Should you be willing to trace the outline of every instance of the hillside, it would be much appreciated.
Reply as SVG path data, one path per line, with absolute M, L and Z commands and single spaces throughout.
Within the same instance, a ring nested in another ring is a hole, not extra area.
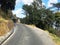
M 13 22 L 10 20 L 5 20 L 4 18 L 0 17 L 0 36 L 2 36 L 9 32 L 13 27 Z

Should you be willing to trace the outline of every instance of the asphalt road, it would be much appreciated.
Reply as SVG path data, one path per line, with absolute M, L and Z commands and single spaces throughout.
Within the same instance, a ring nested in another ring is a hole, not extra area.
M 54 45 L 54 42 L 51 40 L 50 39 L 45 33 L 43 34 L 37 34 L 35 30 L 34 32 L 35 29 L 34 28 L 32 29 L 22 24 L 16 24 L 16 28 L 18 29 L 16 29 L 14 34 L 12 35 L 14 36 L 9 37 L 11 38 L 7 40 L 9 41 L 7 41 L 3 44 L 1 45 Z M 39 37 L 39 35 L 40 35 L 40 36 Z M 46 35 L 46 36 L 45 37 L 45 35 Z

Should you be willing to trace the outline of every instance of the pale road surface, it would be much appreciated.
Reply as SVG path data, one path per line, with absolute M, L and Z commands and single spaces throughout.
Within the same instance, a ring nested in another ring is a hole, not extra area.
M 25 26 L 24 24 L 16 24 L 16 29 L 14 34 L 12 34 L 14 35 L 9 38 L 11 39 L 9 39 L 4 43 L 1 45 L 54 45 L 54 43 L 50 38 L 48 34 L 43 31 L 36 28 L 37 29 L 33 28 L 29 28 L 29 26 Z

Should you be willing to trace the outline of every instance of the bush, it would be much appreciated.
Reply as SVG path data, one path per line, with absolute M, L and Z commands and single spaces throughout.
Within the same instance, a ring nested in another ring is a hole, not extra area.
M 56 35 L 60 37 L 60 30 L 58 31 L 56 31 Z
M 54 29 L 50 27 L 48 30 L 50 33 L 55 34 L 55 35 L 60 37 L 60 29 L 59 31 Z
M 54 34 L 56 34 L 56 30 L 51 27 L 47 30 L 51 33 Z

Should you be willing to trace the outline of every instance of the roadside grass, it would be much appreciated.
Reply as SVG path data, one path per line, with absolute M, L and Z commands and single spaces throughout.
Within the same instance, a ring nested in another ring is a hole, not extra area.
M 33 28 L 37 26 L 34 25 L 26 25 Z
M 60 37 L 59 37 L 54 34 L 50 33 L 47 31 L 45 32 L 47 32 L 51 35 L 50 36 L 55 43 L 56 45 L 60 45 Z
M 57 36 L 51 33 L 50 32 L 51 37 L 56 44 L 56 45 L 60 45 L 60 37 Z
M 9 32 L 13 27 L 13 22 L 9 20 L 5 20 L 4 18 L 0 17 L 0 36 L 2 36 Z

